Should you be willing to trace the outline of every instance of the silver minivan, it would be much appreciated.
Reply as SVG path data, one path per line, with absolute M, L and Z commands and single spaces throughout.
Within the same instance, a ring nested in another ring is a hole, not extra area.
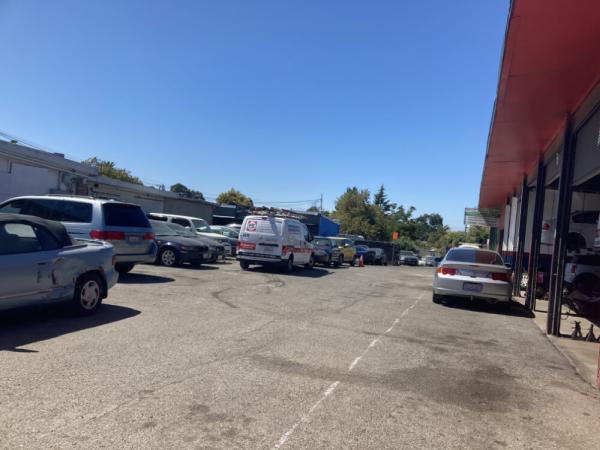
M 0 212 L 7 213 L 24 214 L 61 222 L 73 239 L 90 239 L 106 241 L 113 245 L 115 254 L 115 267 L 120 274 L 130 272 L 137 263 L 151 263 L 156 259 L 157 246 L 152 228 L 142 209 L 138 205 L 103 199 L 97 199 L 89 197 L 73 196 L 44 195 L 16 197 L 8 200 L 0 204 Z

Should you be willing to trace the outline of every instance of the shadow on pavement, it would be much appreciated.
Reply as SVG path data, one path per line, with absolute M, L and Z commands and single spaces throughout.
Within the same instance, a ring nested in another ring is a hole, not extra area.
M 94 315 L 81 317 L 70 315 L 65 309 L 64 305 L 57 305 L 27 308 L 0 313 L 0 351 L 9 351 L 25 353 L 37 353 L 37 350 L 19 349 L 19 347 L 54 338 L 63 335 L 115 322 L 133 317 L 141 312 L 131 308 L 109 304 L 103 304 Z
M 443 300 L 443 305 L 451 308 L 464 309 L 476 312 L 486 313 L 528 318 L 533 318 L 534 314 L 529 310 L 519 303 L 511 301 L 509 307 L 502 304 L 490 304 L 484 301 L 473 301 L 457 298 L 447 298 Z
M 122 284 L 147 284 L 166 283 L 175 281 L 175 279 L 171 277 L 166 277 L 155 275 L 139 273 L 127 273 L 129 274 L 120 275 L 118 282 Z

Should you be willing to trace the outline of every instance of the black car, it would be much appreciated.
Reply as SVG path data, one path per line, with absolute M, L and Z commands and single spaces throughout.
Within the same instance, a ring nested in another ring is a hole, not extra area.
M 365 245 L 356 245 L 356 255 L 358 258 L 362 257 L 363 259 L 363 263 L 366 264 L 373 264 L 374 262 L 375 256 L 375 252 L 371 249 Z
M 200 243 L 208 246 L 210 254 L 208 260 L 205 262 L 214 263 L 220 259 L 225 260 L 227 255 L 226 252 L 225 247 L 212 238 L 203 236 L 192 231 L 178 224 L 170 222 L 165 222 L 169 228 L 171 228 L 177 235 L 188 238 L 194 239 L 201 242 Z
M 340 251 L 337 243 L 326 237 L 322 237 L 316 236 L 313 241 L 314 249 L 314 259 L 315 263 L 324 264 L 322 265 L 329 266 L 334 265 L 335 267 L 339 267 L 340 255 Z
M 180 265 L 187 262 L 197 266 L 209 260 L 210 256 L 210 251 L 209 247 L 196 239 L 181 236 L 164 222 L 151 220 L 150 221 L 156 236 L 156 242 L 159 247 L 155 264 L 158 264 L 171 267 Z

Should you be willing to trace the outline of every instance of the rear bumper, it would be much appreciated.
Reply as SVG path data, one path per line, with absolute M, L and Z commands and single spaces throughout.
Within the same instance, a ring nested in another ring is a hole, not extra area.
M 237 260 L 258 263 L 279 263 L 286 260 L 281 257 L 282 256 L 276 255 L 270 255 L 257 253 L 243 252 L 238 252 L 236 258 Z
M 154 263 L 157 255 L 158 247 L 154 241 L 149 252 L 138 254 L 115 254 L 115 259 L 116 263 Z
M 435 295 L 469 298 L 473 298 L 491 300 L 499 302 L 510 302 L 512 293 L 512 283 L 490 281 L 483 283 L 478 283 L 483 285 L 482 292 L 467 291 L 463 289 L 464 283 L 477 283 L 477 281 L 469 277 L 455 276 L 435 276 L 433 284 L 433 291 Z
M 110 269 L 104 271 L 107 287 L 107 291 L 111 289 L 118 282 L 119 274 L 115 269 L 112 265 Z M 108 295 L 108 292 L 105 294 Z

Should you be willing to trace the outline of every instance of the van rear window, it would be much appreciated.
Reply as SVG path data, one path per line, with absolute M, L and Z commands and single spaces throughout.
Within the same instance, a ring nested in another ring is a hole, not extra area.
M 140 207 L 135 205 L 105 203 L 102 207 L 104 213 L 105 223 L 106 226 L 128 227 L 151 228 L 150 224 L 144 213 Z
M 250 232 L 281 235 L 282 233 L 282 224 L 281 220 L 270 219 L 250 219 L 246 221 L 245 227 L 245 231 Z

